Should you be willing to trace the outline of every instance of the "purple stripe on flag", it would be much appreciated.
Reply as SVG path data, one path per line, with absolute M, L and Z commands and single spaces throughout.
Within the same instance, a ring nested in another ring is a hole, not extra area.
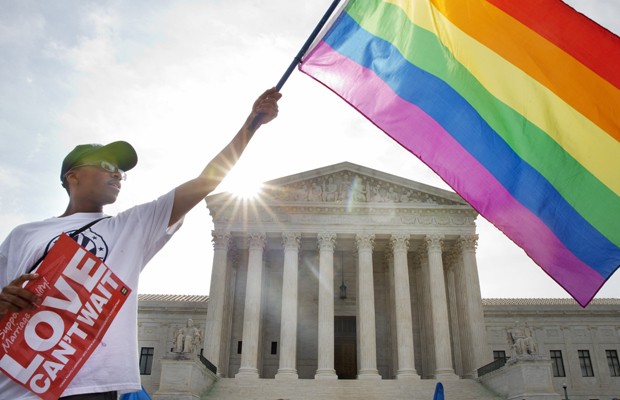
M 483 216 L 492 222 L 518 245 L 526 250 L 529 256 L 563 287 L 584 307 L 606 280 L 601 275 L 584 263 L 565 247 L 546 225 L 518 201 L 472 156 L 439 124 L 415 105 L 407 102 L 397 96 L 373 71 L 363 67 L 338 53 L 322 41 L 313 51 L 311 63 L 302 63 L 301 70 L 318 80 L 344 99 L 391 137 L 418 157 L 436 172 Z M 515 221 L 519 221 L 517 229 Z

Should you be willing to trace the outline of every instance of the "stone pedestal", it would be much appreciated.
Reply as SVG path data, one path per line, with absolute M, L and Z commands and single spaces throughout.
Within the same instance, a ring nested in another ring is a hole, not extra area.
M 480 377 L 479 381 L 484 385 L 508 400 L 561 400 L 560 395 L 556 393 L 553 385 L 552 378 L 551 361 L 538 356 L 522 356 L 511 358 L 504 367 Z
M 161 375 L 159 388 L 153 396 L 153 400 L 200 400 L 202 395 L 214 384 L 217 379 L 216 375 L 209 370 L 194 356 L 185 357 L 181 355 L 175 359 L 168 358 L 161 360 Z

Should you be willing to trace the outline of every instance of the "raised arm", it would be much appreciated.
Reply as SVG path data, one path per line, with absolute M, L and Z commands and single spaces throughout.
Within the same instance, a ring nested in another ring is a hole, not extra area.
M 273 87 L 260 95 L 253 105 L 252 110 L 244 124 L 235 136 L 207 165 L 200 175 L 176 188 L 173 208 L 169 222 L 169 227 L 177 222 L 189 211 L 217 187 L 238 160 L 258 127 L 272 120 L 277 116 L 278 110 L 277 102 L 282 95 Z M 262 117 L 256 126 L 252 126 L 252 122 L 259 113 Z

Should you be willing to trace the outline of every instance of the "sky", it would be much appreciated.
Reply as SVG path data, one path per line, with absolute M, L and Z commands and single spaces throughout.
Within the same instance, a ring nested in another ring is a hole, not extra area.
M 330 4 L 332 0 L 97 0 L 0 0 L 0 241 L 4 239 L 15 225 L 60 215 L 66 208 L 68 198 L 58 179 L 63 158 L 76 144 L 127 140 L 139 152 L 139 165 L 130 172 L 116 203 L 104 209 L 109 215 L 155 198 L 199 174 L 211 158 L 231 140 L 247 116 L 256 97 L 278 81 Z M 229 190 L 346 161 L 448 190 L 448 186 L 432 171 L 323 86 L 296 70 L 283 87 L 279 118 L 259 130 L 238 163 L 216 192 Z M 184 226 L 151 261 L 142 275 L 138 293 L 208 295 L 213 251 L 211 240 L 212 220 L 203 201 L 186 216 Z M 483 298 L 565 298 L 570 296 L 527 257 L 523 251 L 479 215 L 477 259 Z M 620 0 L 571 0 L 566 2 L 613 32 L 620 35 Z M 615 274 L 599 292 L 595 298 L 620 298 L 620 274 Z

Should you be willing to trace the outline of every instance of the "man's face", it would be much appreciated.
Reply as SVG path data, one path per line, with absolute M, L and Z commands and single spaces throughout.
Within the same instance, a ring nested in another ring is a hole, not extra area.
M 115 202 L 121 189 L 121 180 L 122 176 L 120 172 L 111 172 L 101 167 L 101 160 L 84 159 L 80 161 L 77 168 L 75 166 L 69 173 L 74 175 L 74 183 L 71 189 L 71 197 L 84 201 L 88 201 L 102 205 L 111 204 Z

